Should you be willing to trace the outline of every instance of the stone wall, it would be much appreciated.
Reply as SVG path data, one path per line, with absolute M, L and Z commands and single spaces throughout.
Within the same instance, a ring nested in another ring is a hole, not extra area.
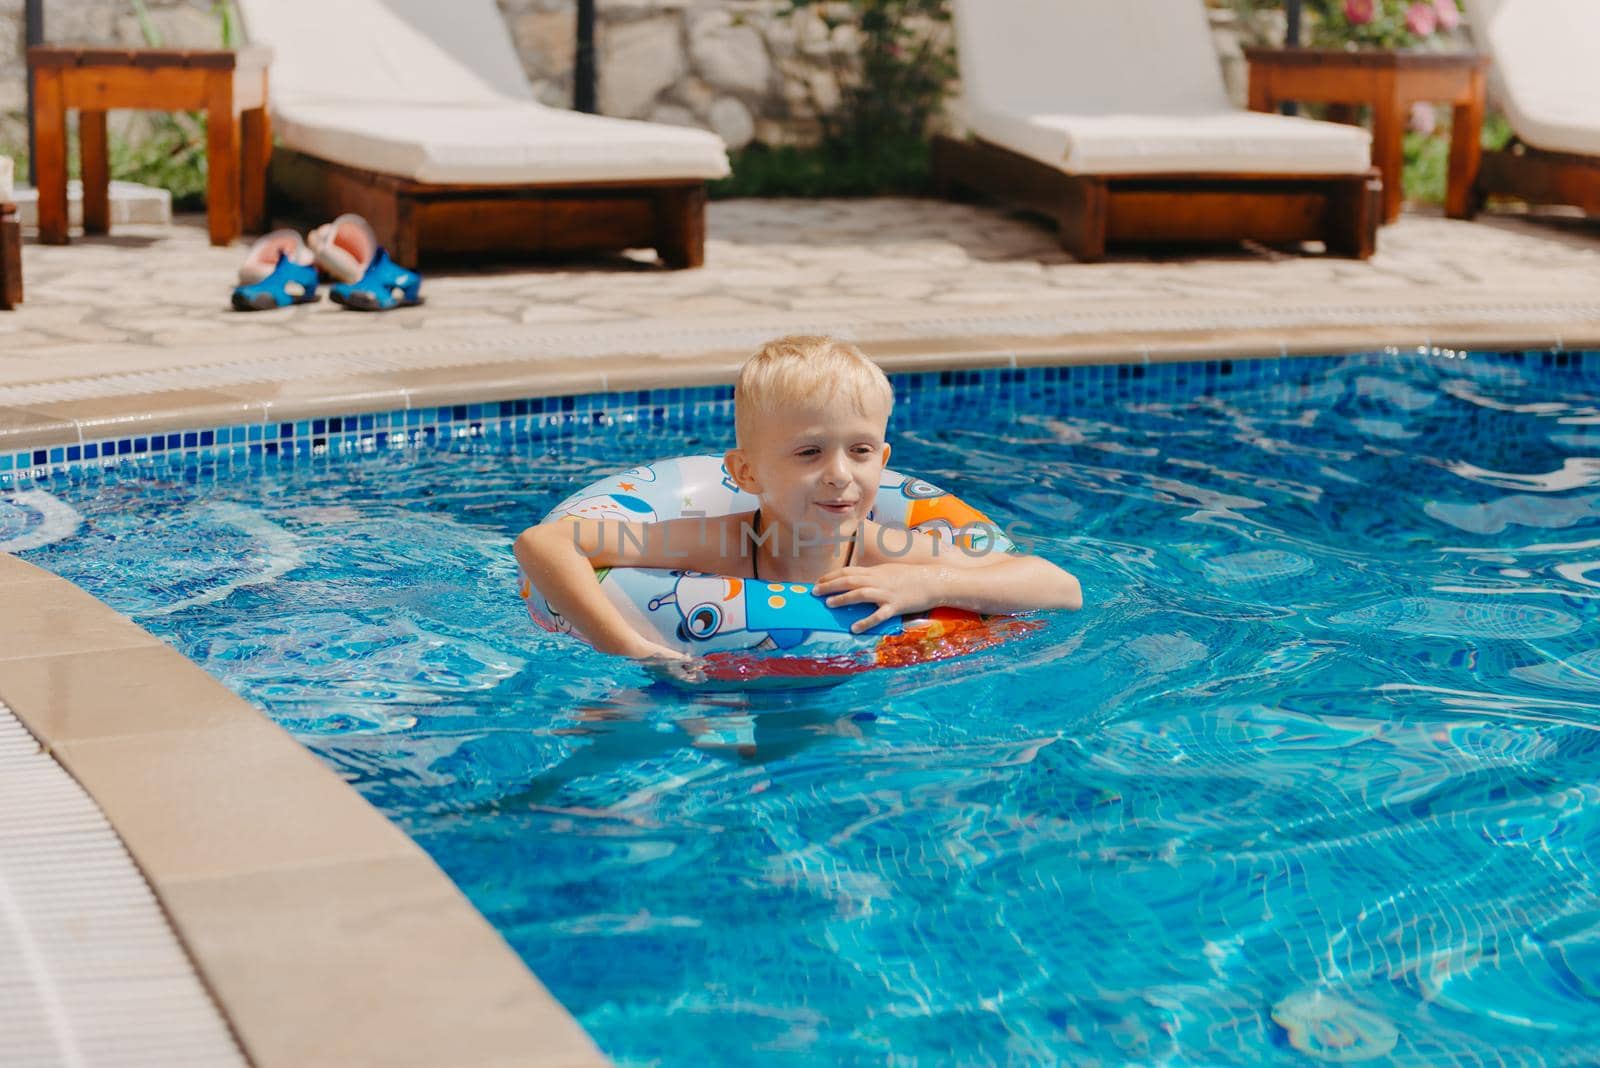
M 598 0 L 599 108 L 604 114 L 713 128 L 734 148 L 754 140 L 783 144 L 815 137 L 817 110 L 830 108 L 839 96 L 839 68 L 854 51 L 848 26 L 831 30 L 812 10 L 780 18 L 781 0 Z M 575 0 L 498 0 L 537 98 L 555 106 L 571 106 L 575 25 Z M 144 42 L 130 4 L 116 0 L 52 0 L 47 5 L 47 40 L 138 45 Z M 0 145 L 24 141 L 25 80 L 23 0 L 0 0 Z M 221 34 L 210 0 L 146 0 L 151 20 L 169 45 L 216 46 Z
M 46 35 L 48 42 L 86 42 L 139 46 L 145 42 L 131 4 L 109 0 L 46 0 Z M 26 85 L 24 0 L 0 0 L 0 149 L 26 144 Z M 166 44 L 177 47 L 219 47 L 222 31 L 211 0 L 147 0 L 151 22 Z M 113 116 L 114 129 L 123 132 L 138 128 L 138 119 L 128 114 Z
M 785 5 L 771 0 L 598 0 L 599 109 L 603 114 L 712 128 L 735 149 L 751 141 L 786 143 L 815 137 L 817 111 L 829 109 L 838 99 L 840 69 L 853 53 L 854 41 L 847 26 L 830 30 L 819 15 L 808 10 L 784 18 L 778 14 Z M 571 101 L 575 15 L 573 0 L 499 0 L 538 98 L 564 106 Z
M 710 128 L 735 149 L 753 140 L 774 144 L 802 142 L 817 136 L 817 114 L 834 105 L 855 44 L 850 26 L 829 27 L 813 9 L 782 17 L 783 0 L 598 0 L 599 108 L 604 114 Z M 537 98 L 555 106 L 571 105 L 575 0 L 497 0 Z M 51 0 L 47 5 L 47 40 L 141 45 L 140 26 L 126 0 Z M 0 0 L 0 147 L 25 143 L 25 84 L 23 0 Z M 221 38 L 212 0 L 147 0 L 151 21 L 166 43 L 177 46 L 216 46 Z M 1235 95 L 1243 96 L 1238 50 L 1226 11 L 1213 11 L 1219 47 Z M 138 120 L 127 115 L 114 119 L 116 132 L 137 137 Z

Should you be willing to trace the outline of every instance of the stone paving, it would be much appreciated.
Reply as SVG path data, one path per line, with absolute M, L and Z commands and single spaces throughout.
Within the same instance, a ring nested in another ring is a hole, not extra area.
M 374 315 L 346 311 L 327 302 L 266 313 L 233 313 L 225 302 L 243 247 L 211 249 L 197 216 L 166 227 L 127 227 L 64 247 L 24 246 L 26 301 L 15 313 L 0 313 L 0 417 L 0 427 L 21 428 L 29 411 L 79 419 L 90 401 L 159 408 L 185 391 L 292 385 L 300 401 L 340 382 L 366 384 L 448 367 L 458 388 L 500 364 L 521 376 L 602 363 L 616 376 L 651 361 L 658 376 L 698 367 L 704 380 L 707 353 L 724 353 L 719 369 L 767 335 L 819 329 L 857 337 L 874 355 L 997 349 L 1139 359 L 1226 351 L 1318 351 L 1398 344 L 1600 345 L 1600 226 L 1580 219 L 1497 216 L 1470 224 L 1412 212 L 1381 232 L 1378 255 L 1367 263 L 1268 248 L 1121 256 L 1103 264 L 1078 264 L 1060 250 L 1047 226 L 988 208 L 912 198 L 843 201 L 730 201 L 711 205 L 706 267 L 681 273 L 661 270 L 643 252 L 551 265 L 460 266 L 430 271 L 421 308 Z

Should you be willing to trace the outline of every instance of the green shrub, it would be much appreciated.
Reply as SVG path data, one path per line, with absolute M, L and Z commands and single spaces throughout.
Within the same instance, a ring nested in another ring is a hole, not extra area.
M 1405 198 L 1415 203 L 1444 203 L 1448 177 L 1450 127 L 1449 111 L 1441 108 L 1441 122 L 1432 133 L 1408 132 L 1404 140 L 1404 166 L 1402 187 Z M 1512 133 L 1509 124 L 1503 116 L 1495 114 L 1487 117 L 1483 125 L 1480 142 L 1486 150 L 1500 150 L 1511 141 Z
M 206 164 L 206 120 L 203 114 L 178 113 L 162 116 L 147 136 L 137 140 L 115 137 L 108 139 L 109 170 L 113 177 L 169 190 L 175 211 L 198 211 L 205 207 L 208 172 Z
M 27 184 L 29 172 L 29 155 L 26 144 L 15 146 L 0 142 L 0 156 L 6 156 L 14 161 L 15 182 L 19 186 Z
M 925 192 L 930 188 L 929 131 L 956 71 L 947 0 L 790 0 L 786 15 L 812 9 L 831 33 L 846 25 L 855 29 L 856 55 L 842 59 L 830 50 L 841 95 L 836 106 L 819 112 L 821 135 L 816 147 L 776 147 L 752 145 L 733 153 L 733 176 L 712 186 L 712 196 L 844 196 Z
M 855 152 L 824 144 L 806 147 L 753 144 L 732 153 L 732 176 L 710 184 L 712 198 L 755 197 L 843 197 L 893 194 L 920 195 L 931 190 L 929 142 L 923 137 L 902 137 L 897 144 L 882 141 L 870 152 Z
M 134 140 L 113 135 L 108 144 L 109 169 L 112 177 L 166 189 L 171 193 L 175 211 L 199 210 L 205 206 L 207 176 L 206 159 L 207 129 L 204 113 L 152 113 L 149 134 Z M 225 48 L 236 47 L 238 39 L 235 18 L 230 0 L 216 0 L 211 9 L 218 20 L 219 46 Z M 144 0 L 129 0 L 146 46 L 162 47 L 164 43 L 160 33 L 150 19 Z

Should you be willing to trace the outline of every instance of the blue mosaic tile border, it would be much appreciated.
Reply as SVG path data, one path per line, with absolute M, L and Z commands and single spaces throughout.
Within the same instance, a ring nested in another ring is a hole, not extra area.
M 0 454 L 0 486 L 127 465 L 150 469 L 177 467 L 196 461 L 316 457 L 432 447 L 467 439 L 570 437 L 598 426 L 657 423 L 726 425 L 732 417 L 732 386 L 711 386 L 625 391 L 431 407 L 280 422 L 259 422 L 62 444 Z M 912 415 L 936 394 L 940 409 L 1012 403 L 1052 392 L 1069 405 L 1095 402 L 1109 389 L 1150 399 L 1166 399 L 1223 384 L 1279 383 L 1309 376 L 1325 356 L 961 370 L 892 375 L 899 419 Z M 1460 352 L 1452 350 L 1394 347 L 1346 358 L 1378 363 L 1401 357 L 1453 360 L 1469 358 L 1511 368 L 1521 365 L 1600 371 L 1600 352 Z

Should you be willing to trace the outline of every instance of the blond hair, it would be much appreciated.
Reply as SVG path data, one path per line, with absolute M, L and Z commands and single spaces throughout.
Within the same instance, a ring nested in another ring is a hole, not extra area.
M 767 418 L 797 404 L 849 403 L 859 415 L 881 405 L 886 412 L 893 410 L 893 390 L 882 370 L 849 342 L 827 336 L 786 336 L 766 343 L 742 366 L 734 390 L 736 434 L 739 445 L 744 446 L 755 427 Z

